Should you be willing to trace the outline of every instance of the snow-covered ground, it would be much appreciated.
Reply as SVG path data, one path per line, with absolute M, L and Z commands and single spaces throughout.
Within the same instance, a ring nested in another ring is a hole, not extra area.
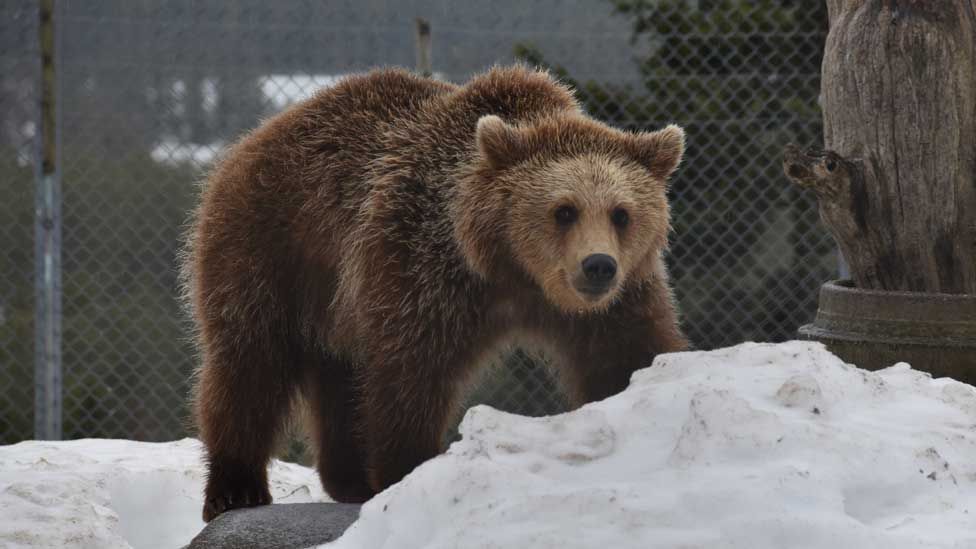
M 87 439 L 63 442 L 45 442 L 33 441 L 0 447 L 0 548 L 105 548 L 178 548 L 189 542 L 205 525 L 201 519 L 203 478 L 202 447 L 198 441 L 190 439 L 166 443 L 149 443 L 120 440 Z M 272 494 L 277 502 L 327 501 L 314 470 L 276 461 L 271 469 Z
M 873 374 L 844 364 L 816 343 L 792 342 L 781 344 L 745 344 L 727 349 L 661 356 L 652 367 L 636 373 L 630 387 L 620 395 L 564 415 L 528 419 L 477 406 L 468 412 L 461 428 L 464 439 L 364 506 L 360 520 L 329 549 L 441 547 L 613 548 L 959 548 L 976 548 L 976 388 L 946 379 L 934 380 L 901 364 Z M 162 444 L 87 440 L 58 443 L 28 442 L 0 448 L 0 547 L 180 547 L 200 530 L 202 474 L 199 443 L 189 440 Z M 325 500 L 313 470 L 276 462 L 271 475 L 276 502 Z
M 365 505 L 359 521 L 328 549 L 491 547 L 574 548 L 720 548 L 771 549 L 976 548 L 976 389 L 948 379 L 934 380 L 901 364 L 873 374 L 844 364 L 817 343 L 791 342 L 782 344 L 746 344 L 711 352 L 684 353 L 659 357 L 652 367 L 636 373 L 629 388 L 620 395 L 560 416 L 529 419 L 478 406 L 467 413 L 460 430 L 465 438 Z

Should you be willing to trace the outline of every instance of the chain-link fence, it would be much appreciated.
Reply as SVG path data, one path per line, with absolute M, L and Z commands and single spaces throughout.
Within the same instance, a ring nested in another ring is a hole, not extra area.
M 379 65 L 414 66 L 416 57 L 415 17 L 428 19 L 432 30 L 432 70 L 438 77 L 459 82 L 493 64 L 521 60 L 546 66 L 574 85 L 590 114 L 622 128 L 657 128 L 672 120 L 687 128 L 689 151 L 672 187 L 674 230 L 669 261 L 686 331 L 699 348 L 713 348 L 746 340 L 785 340 L 814 315 L 818 285 L 833 274 L 836 254 L 818 224 L 815 203 L 788 184 L 780 171 L 783 144 L 820 142 L 819 67 L 826 26 L 826 10 L 818 3 L 781 0 L 547 0 L 543 2 L 422 0 L 234 2 L 100 0 L 89 2 L 55 2 L 58 163 L 62 193 L 63 436 L 162 440 L 186 435 L 186 400 L 194 359 L 178 304 L 176 254 L 197 186 L 217 150 L 262 119 L 344 75 Z M 0 443 L 33 437 L 35 294 L 34 197 L 37 186 L 40 61 L 37 0 L 6 0 L 0 4 L 0 346 Z M 564 409 L 544 368 L 517 352 L 507 356 L 471 398 L 513 411 L 538 415 Z
M 34 2 L 25 0 L 0 3 L 0 443 L 31 436 L 33 429 L 33 369 L 34 255 L 33 251 L 34 211 L 34 160 L 36 154 L 33 136 L 39 116 L 38 88 L 40 77 L 37 10 Z

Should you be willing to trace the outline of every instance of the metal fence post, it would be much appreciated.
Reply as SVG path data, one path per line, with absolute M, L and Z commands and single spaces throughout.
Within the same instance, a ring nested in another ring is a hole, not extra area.
M 60 174 L 57 149 L 55 62 L 56 58 L 54 16 L 55 0 L 40 0 L 40 44 L 42 71 L 39 131 L 36 136 L 37 156 L 35 206 L 35 393 L 34 411 L 35 438 L 53 440 L 62 439 L 61 307 L 61 227 Z

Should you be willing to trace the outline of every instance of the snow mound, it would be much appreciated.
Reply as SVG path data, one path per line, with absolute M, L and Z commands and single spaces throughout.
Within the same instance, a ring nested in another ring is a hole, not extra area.
M 566 414 L 538 419 L 515 416 L 482 406 L 470 409 L 461 426 L 463 440 L 363 506 L 360 520 L 328 548 L 501 547 L 566 548 L 620 547 L 797 548 L 976 548 L 976 388 L 948 379 L 935 379 L 902 363 L 874 373 L 845 364 L 817 343 L 791 342 L 781 344 L 745 344 L 723 350 L 665 355 L 634 375 L 630 387 L 621 394 Z
M 163 443 L 150 443 L 121 440 L 87 439 L 61 442 L 32 441 L 0 447 L 0 547 L 9 548 L 175 548 L 187 544 L 204 526 L 201 516 L 204 476 L 202 444 L 192 439 Z M 289 503 L 327 501 L 314 470 L 292 464 L 275 461 L 270 470 L 271 490 L 276 502 Z

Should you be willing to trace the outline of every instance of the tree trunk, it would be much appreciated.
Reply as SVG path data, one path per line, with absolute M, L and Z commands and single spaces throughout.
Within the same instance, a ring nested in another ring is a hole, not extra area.
M 893 291 L 976 293 L 976 0 L 827 0 L 830 25 L 823 64 L 822 99 L 826 151 L 787 150 L 784 169 L 793 182 L 817 191 L 822 218 L 850 265 L 855 284 L 860 288 Z

